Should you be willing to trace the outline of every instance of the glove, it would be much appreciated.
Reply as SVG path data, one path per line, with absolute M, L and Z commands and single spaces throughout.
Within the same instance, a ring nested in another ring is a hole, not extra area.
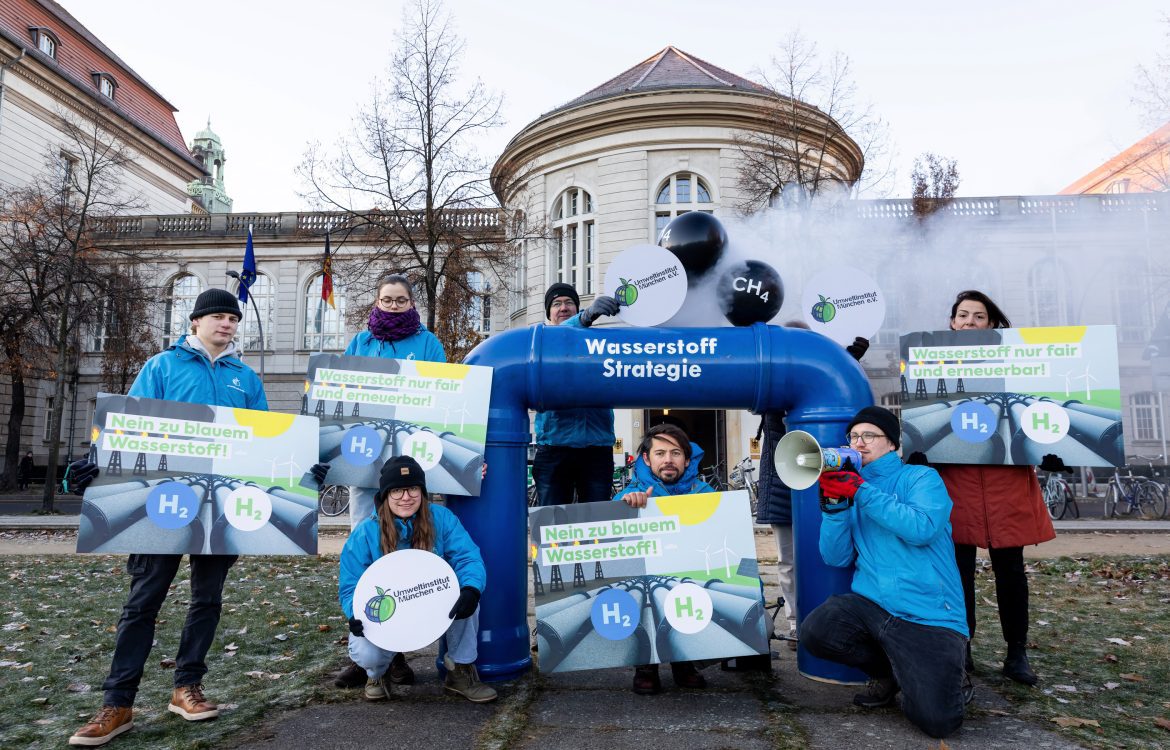
M 612 297 L 604 295 L 598 295 L 588 309 L 581 313 L 579 320 L 584 327 L 589 327 L 598 317 L 605 316 L 614 316 L 618 314 L 620 308 L 617 300 Z
M 85 490 L 99 474 L 99 468 L 96 464 L 86 459 L 82 459 L 68 464 L 62 482 L 62 487 L 65 493 L 83 494 Z
M 831 499 L 847 499 L 852 500 L 860 487 L 865 483 L 859 474 L 843 471 L 822 472 L 819 479 L 820 489 L 825 497 Z
M 312 466 L 309 471 L 310 473 L 317 482 L 322 485 L 325 483 L 325 478 L 330 469 L 330 463 L 317 463 Z
M 907 465 L 917 465 L 928 466 L 929 464 L 928 459 L 925 453 L 916 450 L 909 455 L 906 461 Z
M 364 637 L 364 624 L 360 619 L 352 617 L 349 620 L 349 630 L 351 634 L 357 637 Z
M 452 608 L 449 613 L 449 618 L 462 620 L 471 616 L 475 611 L 478 605 L 481 595 L 479 590 L 469 586 L 465 586 L 460 588 L 460 594 L 458 599 Z
M 846 350 L 855 360 L 860 361 L 867 351 L 870 345 L 869 339 L 861 337 L 856 337 L 851 345 L 846 347 Z

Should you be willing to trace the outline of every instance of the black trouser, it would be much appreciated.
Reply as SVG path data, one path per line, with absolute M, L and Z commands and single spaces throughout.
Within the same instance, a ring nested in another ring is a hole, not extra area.
M 126 567 L 131 579 L 130 591 L 117 628 L 116 642 L 109 675 L 103 683 L 104 704 L 122 707 L 132 706 L 153 643 L 157 616 L 182 559 L 182 555 L 137 554 L 130 556 Z M 190 559 L 191 571 L 191 591 L 190 602 L 177 653 L 174 685 L 178 687 L 200 683 L 208 670 L 205 659 L 214 639 L 222 607 L 222 592 L 228 571 L 239 557 L 234 555 L 191 555 Z
M 966 638 L 950 628 L 918 624 L 892 615 L 874 602 L 857 594 L 850 593 L 831 597 L 809 614 L 800 626 L 799 634 L 800 644 L 816 657 L 859 668 L 872 678 L 881 679 L 893 677 L 903 692 L 902 709 L 909 720 L 931 737 L 939 738 L 947 736 L 958 730 L 963 720 L 965 704 L 962 692 Z
M 1022 547 L 992 548 L 988 550 L 995 578 L 997 601 L 1003 638 L 1008 643 L 1023 643 L 1027 641 L 1029 623 L 1029 594 Z M 963 587 L 969 632 L 974 638 L 976 622 L 975 585 L 976 547 L 972 545 L 955 544 L 955 555 Z
M 561 505 L 573 503 L 575 493 L 577 502 L 603 502 L 612 499 L 613 461 L 612 446 L 600 446 L 576 447 L 538 445 L 532 468 L 532 473 L 541 506 Z

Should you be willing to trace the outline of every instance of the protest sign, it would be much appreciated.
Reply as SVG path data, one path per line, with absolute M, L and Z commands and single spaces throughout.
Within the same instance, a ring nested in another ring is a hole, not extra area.
M 354 589 L 353 604 L 354 616 L 362 621 L 364 637 L 381 648 L 396 652 L 407 652 L 424 648 L 442 636 L 452 623 L 449 613 L 459 596 L 460 586 L 454 571 L 444 559 L 428 551 L 413 549 L 397 550 L 376 560 L 362 575 Z
M 530 568 L 535 594 L 536 628 L 541 670 L 554 672 L 703 659 L 714 659 L 769 653 L 747 491 L 651 497 L 647 508 L 637 510 L 619 501 L 533 508 L 529 514 Z
M 1007 465 L 1039 465 L 1045 454 L 1056 454 L 1069 466 L 1120 466 L 1125 464 L 1116 330 L 1113 325 L 919 332 L 901 336 L 902 436 L 903 453 L 924 452 L 932 463 Z
M 413 456 L 425 470 L 429 492 L 453 495 L 479 495 L 492 375 L 491 367 L 317 353 L 310 358 L 301 413 L 315 415 L 320 421 L 319 461 L 331 464 L 325 482 L 377 489 L 382 465 L 393 456 Z
M 885 295 L 872 278 L 860 271 L 846 267 L 837 267 L 818 273 L 805 284 L 802 300 L 805 321 L 811 330 L 826 335 L 844 346 L 851 344 L 855 337 L 872 338 L 883 322 L 886 310 Z
M 647 327 L 658 325 L 670 319 L 681 307 L 687 294 L 687 274 L 677 256 L 664 248 L 654 245 L 635 245 L 625 249 L 610 260 L 605 277 L 605 293 L 615 298 L 620 306 L 618 316 L 627 325 Z
M 79 527 L 78 552 L 184 554 L 317 554 L 317 491 L 301 485 L 310 466 L 316 461 L 317 419 L 280 413 L 99 394 L 91 436 L 90 460 L 99 465 L 100 475 L 85 491 Z

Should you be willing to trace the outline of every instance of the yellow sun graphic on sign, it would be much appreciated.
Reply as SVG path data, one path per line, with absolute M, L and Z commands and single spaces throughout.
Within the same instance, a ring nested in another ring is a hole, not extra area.
M 295 415 L 289 414 L 242 409 L 233 409 L 233 415 L 238 425 L 252 428 L 254 436 L 260 438 L 269 438 L 278 436 L 286 432 L 294 423 Z
M 691 526 L 705 522 L 712 516 L 721 501 L 722 493 L 707 493 L 657 497 L 652 494 L 650 499 L 664 515 L 672 515 L 677 516 L 683 526 Z

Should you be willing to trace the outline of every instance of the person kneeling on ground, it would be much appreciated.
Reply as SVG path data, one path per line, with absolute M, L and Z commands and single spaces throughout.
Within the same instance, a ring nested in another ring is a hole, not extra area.
M 382 468 L 374 513 L 359 524 L 350 535 L 341 553 L 339 580 L 339 601 L 350 623 L 349 654 L 351 659 L 366 671 L 365 698 L 373 702 L 390 697 L 389 685 L 383 679 L 396 653 L 376 646 L 364 637 L 364 623 L 353 615 L 353 593 L 362 574 L 378 559 L 397 550 L 412 548 L 433 552 L 451 565 L 461 585 L 459 598 L 449 613 L 452 622 L 444 637 L 447 647 L 445 690 L 477 703 L 490 702 L 497 698 L 496 690 L 480 683 L 476 669 L 479 610 L 478 603 L 486 582 L 485 567 L 479 550 L 455 515 L 443 506 L 430 504 L 423 469 L 412 457 L 398 456 L 386 462 Z
M 848 443 L 863 456 L 860 474 L 846 471 L 826 472 L 820 477 L 822 515 L 818 548 L 826 564 L 838 567 L 855 566 L 850 593 L 833 596 L 810 613 L 800 626 L 799 640 L 813 656 L 859 668 L 871 678 L 866 690 L 854 697 L 853 703 L 866 708 L 889 705 L 901 690 L 902 709 L 909 720 L 931 737 L 942 738 L 960 729 L 964 711 L 964 660 L 968 634 L 963 603 L 963 591 L 953 553 L 949 520 L 952 504 L 939 475 L 931 467 L 904 465 L 896 453 L 901 433 L 896 415 L 873 405 L 858 412 L 847 428 Z
M 645 508 L 651 496 L 681 495 L 714 492 L 713 488 L 698 477 L 698 468 L 703 455 L 702 449 L 692 443 L 682 429 L 672 424 L 662 424 L 649 429 L 639 447 L 639 456 L 634 465 L 633 477 L 629 485 L 612 499 L 623 501 L 633 508 Z M 660 693 L 662 689 L 657 664 L 636 666 L 632 689 L 636 694 L 647 695 Z M 671 663 L 672 676 L 676 685 L 683 688 L 701 689 L 706 687 L 706 681 L 690 660 Z

